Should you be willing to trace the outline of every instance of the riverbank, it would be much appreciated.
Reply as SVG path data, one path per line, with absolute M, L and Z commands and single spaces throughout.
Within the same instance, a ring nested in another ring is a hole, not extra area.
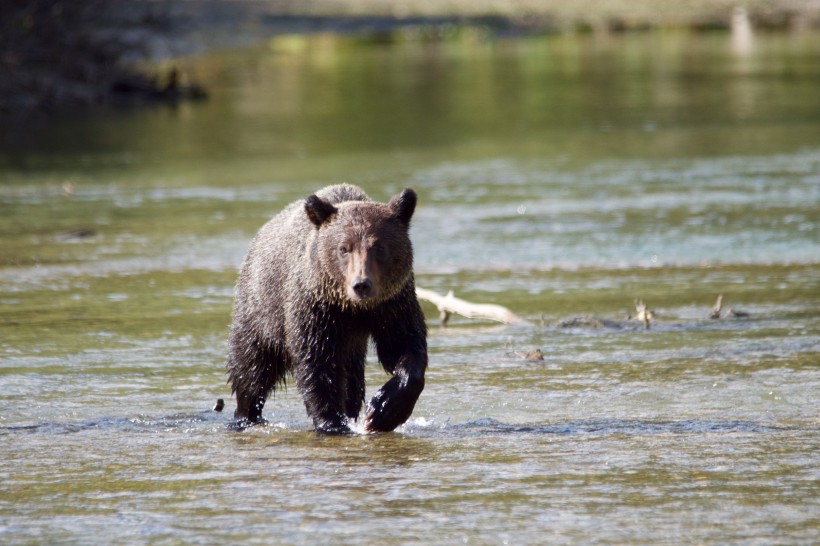
M 467 22 L 481 20 L 510 28 L 546 31 L 608 28 L 619 29 L 662 27 L 726 27 L 730 24 L 731 14 L 737 8 L 745 10 L 757 25 L 769 27 L 785 27 L 817 23 L 820 4 L 817 0 L 690 0 L 683 2 L 672 0 L 581 0 L 550 2 L 534 0 L 388 0 L 311 0 L 295 3 L 279 0 L 255 0 L 240 2 L 246 6 L 272 16 L 287 15 L 320 18 L 385 18 L 399 21 L 420 18 L 440 19 L 445 18 Z M 219 0 L 207 0 L 208 4 L 218 5 L 226 2 Z
M 295 3 L 282 0 L 226 0 L 174 1 L 140 0 L 109 2 L 102 0 L 36 0 L 5 5 L 0 27 L 0 69 L 9 76 L 0 81 L 0 116 L 24 121 L 34 114 L 41 115 L 89 105 L 201 99 L 206 93 L 171 64 L 158 68 L 160 62 L 214 48 L 236 46 L 275 34 L 313 32 L 366 33 L 387 36 L 410 29 L 438 29 L 459 26 L 480 26 L 495 34 L 554 32 L 612 32 L 661 28 L 727 29 L 737 20 L 754 28 L 805 30 L 820 26 L 820 0 L 694 0 L 684 3 L 668 0 L 586 0 L 548 3 L 531 0 L 454 0 L 439 2 L 432 0 L 312 0 Z

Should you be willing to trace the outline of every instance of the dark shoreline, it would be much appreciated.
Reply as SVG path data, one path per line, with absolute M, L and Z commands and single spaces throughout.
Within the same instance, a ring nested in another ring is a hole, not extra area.
M 385 9 L 379 12 L 365 2 L 332 3 L 312 2 L 297 5 L 273 0 L 202 0 L 197 2 L 76 0 L 13 0 L 4 6 L 0 27 L 0 71 L 7 75 L 0 83 L 0 118 L 25 124 L 30 118 L 46 117 L 60 112 L 103 105 L 134 104 L 203 99 L 207 93 L 172 66 L 160 67 L 160 61 L 202 53 L 210 49 L 243 45 L 275 34 L 327 32 L 341 34 L 362 34 L 389 41 L 399 33 L 415 33 L 429 39 L 441 39 L 453 28 L 478 27 L 494 36 L 570 32 L 617 32 L 663 28 L 687 28 L 697 30 L 729 29 L 732 15 L 724 9 L 694 10 L 687 18 L 676 14 L 658 18 L 639 11 L 621 14 L 585 14 L 555 11 L 503 13 L 471 11 L 467 5 L 458 13 L 425 12 L 398 14 Z M 786 29 L 803 28 L 814 29 L 820 20 L 820 3 L 785 1 L 776 2 L 767 10 L 743 12 L 756 28 Z

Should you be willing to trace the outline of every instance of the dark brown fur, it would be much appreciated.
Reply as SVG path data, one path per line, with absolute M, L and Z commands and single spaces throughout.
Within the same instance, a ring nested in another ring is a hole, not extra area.
M 407 188 L 387 204 L 375 203 L 360 189 L 349 184 L 327 187 L 304 200 L 293 203 L 261 228 L 252 243 L 238 278 L 227 365 L 229 381 L 237 397 L 236 418 L 252 423 L 261 420 L 262 409 L 270 392 L 285 384 L 287 376 L 293 372 L 308 413 L 319 431 L 348 432 L 348 420 L 357 420 L 365 397 L 364 366 L 368 340 L 372 338 L 382 367 L 393 376 L 376 394 L 366 408 L 365 427 L 368 431 L 389 431 L 407 421 L 423 388 L 427 362 L 425 321 L 416 297 L 412 268 L 412 247 L 407 233 L 416 202 L 416 194 Z

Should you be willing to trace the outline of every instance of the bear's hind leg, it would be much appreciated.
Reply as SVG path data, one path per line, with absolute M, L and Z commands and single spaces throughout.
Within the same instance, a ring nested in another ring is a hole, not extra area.
M 262 422 L 262 412 L 267 398 L 270 393 L 279 383 L 284 384 L 287 371 L 286 359 L 279 352 L 270 349 L 266 350 L 261 349 L 257 343 L 252 343 L 246 347 L 237 347 L 232 345 L 228 360 L 229 383 L 236 395 L 237 407 L 234 415 L 235 419 L 253 424 Z
M 247 393 L 243 391 L 236 391 L 237 407 L 234 414 L 234 418 L 240 421 L 256 424 L 264 422 L 262 415 L 262 411 L 268 394 Z

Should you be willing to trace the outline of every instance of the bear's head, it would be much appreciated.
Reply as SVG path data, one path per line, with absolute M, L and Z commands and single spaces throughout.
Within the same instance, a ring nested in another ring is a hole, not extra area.
M 386 204 L 369 201 L 346 201 L 335 204 L 311 194 L 305 202 L 305 211 L 309 220 L 318 231 L 316 241 L 316 258 L 338 297 L 357 307 L 368 307 L 392 298 L 405 286 L 412 276 L 413 254 L 408 231 L 417 200 L 416 192 L 409 188 L 394 197 Z

